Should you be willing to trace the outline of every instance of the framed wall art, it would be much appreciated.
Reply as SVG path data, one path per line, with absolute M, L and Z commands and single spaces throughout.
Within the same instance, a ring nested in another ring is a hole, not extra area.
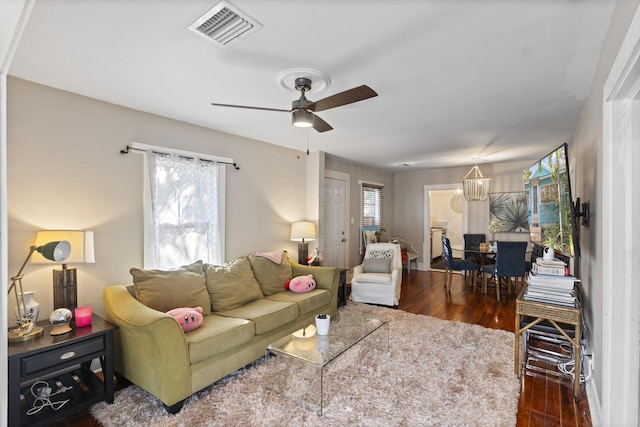
M 504 232 L 529 232 L 528 214 L 528 210 L 526 192 L 521 192 L 489 193 L 489 225 L 488 230 L 492 233 L 492 238 L 495 233 Z

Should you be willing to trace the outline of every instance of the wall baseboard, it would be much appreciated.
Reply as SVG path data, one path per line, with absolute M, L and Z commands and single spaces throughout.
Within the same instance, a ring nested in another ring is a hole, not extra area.
M 595 427 L 599 427 L 603 426 L 602 419 L 602 409 L 600 400 L 597 389 L 595 385 L 595 381 L 592 379 L 587 382 L 585 387 L 588 401 L 592 424 Z

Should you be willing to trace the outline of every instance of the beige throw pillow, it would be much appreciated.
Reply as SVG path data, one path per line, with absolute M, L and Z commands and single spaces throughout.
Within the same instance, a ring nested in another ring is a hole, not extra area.
M 224 311 L 233 309 L 255 300 L 263 298 L 263 294 L 260 287 L 253 274 L 249 261 L 245 256 L 234 260 L 222 266 L 205 265 L 204 269 L 207 289 L 214 311 Z
M 206 287 L 202 261 L 198 261 L 190 265 L 171 270 L 145 270 L 131 267 L 130 272 L 132 274 L 135 288 L 136 298 L 146 306 L 162 312 L 168 311 L 175 308 L 200 306 L 203 310 L 203 315 L 211 314 L 211 304 Z
M 363 272 L 366 273 L 387 273 L 387 274 L 391 273 L 391 259 L 364 259 L 363 264 Z
M 286 250 L 284 251 L 281 262 L 278 264 L 268 259 L 251 254 L 249 256 L 249 260 L 255 277 L 261 288 L 264 295 L 268 296 L 285 291 L 284 284 L 293 277 L 292 270 Z

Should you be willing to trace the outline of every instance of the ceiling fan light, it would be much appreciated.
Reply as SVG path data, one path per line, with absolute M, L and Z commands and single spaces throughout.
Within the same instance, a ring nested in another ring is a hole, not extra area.
M 312 112 L 305 109 L 299 109 L 293 111 L 292 116 L 292 124 L 297 127 L 307 128 L 313 126 L 313 117 L 314 117 Z

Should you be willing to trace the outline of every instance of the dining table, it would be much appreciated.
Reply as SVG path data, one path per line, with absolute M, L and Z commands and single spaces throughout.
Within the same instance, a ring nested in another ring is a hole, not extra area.
M 461 258 L 464 259 L 466 258 L 465 254 L 469 253 L 473 256 L 473 261 L 481 267 L 487 265 L 495 263 L 495 260 L 497 252 L 496 246 L 490 246 L 488 250 L 472 249 L 465 249 L 464 245 L 458 244 L 452 244 L 451 248 L 453 252 L 461 252 L 462 254 Z
M 462 260 L 466 258 L 465 254 L 469 252 L 472 256 L 475 263 L 479 265 L 478 276 L 482 278 L 483 272 L 482 266 L 495 264 L 497 253 L 497 244 L 492 246 L 485 250 L 475 249 L 465 249 L 463 244 L 452 244 L 451 246 L 452 252 L 460 252 Z M 527 248 L 525 252 L 525 257 L 533 252 L 531 248 Z M 483 285 L 482 292 L 486 294 L 486 289 Z

